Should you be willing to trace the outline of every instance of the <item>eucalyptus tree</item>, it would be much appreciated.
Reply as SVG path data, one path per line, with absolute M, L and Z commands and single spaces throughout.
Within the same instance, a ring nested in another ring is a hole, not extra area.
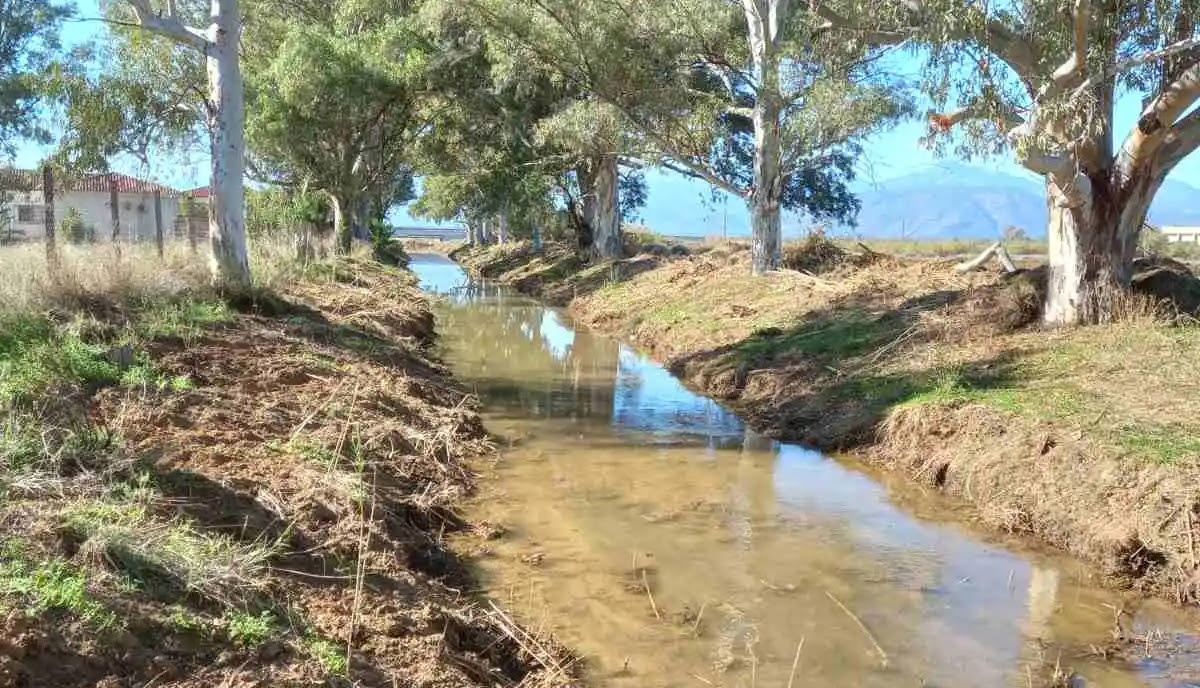
M 1038 0 L 990 5 L 950 0 L 883 0 L 840 8 L 833 4 L 815 6 L 830 31 L 869 37 L 882 44 L 903 42 L 924 47 L 926 86 L 942 112 L 930 113 L 931 134 L 940 142 L 958 132 L 961 152 L 1011 148 L 1017 161 L 1044 179 L 1049 210 L 1049 282 L 1044 317 L 1052 325 L 1109 321 L 1130 283 L 1132 260 L 1152 199 L 1167 175 L 1200 145 L 1200 112 L 1193 107 L 1200 99 L 1200 3 L 1195 0 Z M 1129 103 L 1136 122 L 1127 132 L 1116 132 L 1117 106 Z
M 413 208 L 419 215 L 440 220 L 456 219 L 466 221 L 472 242 L 487 243 L 493 234 L 539 238 L 541 230 L 556 216 L 552 200 L 581 156 L 538 134 L 540 124 L 577 95 L 553 73 L 506 51 L 468 6 L 435 0 L 423 6 L 422 23 L 431 48 L 429 110 L 435 113 L 435 125 L 418 140 L 416 163 L 424 179 L 422 197 Z M 594 248 L 590 239 L 581 243 L 581 249 L 590 255 Z M 591 230 L 581 230 L 579 236 L 591 237 Z
M 175 0 L 164 0 L 161 5 L 153 5 L 150 0 L 118 0 L 112 8 L 113 20 L 134 23 L 143 30 L 175 42 L 185 54 L 175 51 L 166 52 L 167 62 L 203 59 L 207 76 L 203 105 L 210 143 L 211 169 L 211 193 L 209 201 L 211 257 L 214 280 L 230 286 L 246 286 L 251 282 L 247 251 L 244 172 L 245 142 L 243 81 L 239 53 L 242 31 L 242 21 L 238 0 L 212 0 L 207 16 L 196 6 L 188 4 L 181 8 Z
M 746 200 L 752 213 L 753 269 L 758 274 L 778 267 L 781 244 L 781 213 L 786 207 L 820 217 L 851 218 L 859 207 L 846 186 L 853 173 L 852 159 L 862 138 L 906 113 L 907 103 L 887 80 L 875 78 L 865 47 L 854 41 L 828 40 L 802 4 L 778 0 L 745 0 L 741 4 L 715 0 L 469 0 L 497 32 L 572 83 L 597 104 L 590 112 L 610 114 L 630 136 L 619 153 L 691 174 Z
M 370 219 L 381 219 L 394 204 L 408 200 L 412 193 L 411 145 L 430 127 L 430 112 L 423 108 L 426 48 L 407 1 L 365 3 L 359 0 L 256 0 L 254 18 L 248 22 L 248 33 L 256 40 L 246 48 L 252 109 L 248 125 L 253 173 L 264 181 L 290 188 L 305 188 L 327 194 L 333 209 L 340 250 L 348 250 L 353 237 L 365 239 Z
M 45 133 L 38 125 L 37 107 L 43 93 L 44 84 L 43 75 L 57 56 L 59 48 L 58 32 L 61 21 L 72 14 L 69 5 L 51 0 L 0 0 L 0 152 L 12 156 L 16 139 L 31 137 L 45 139 Z

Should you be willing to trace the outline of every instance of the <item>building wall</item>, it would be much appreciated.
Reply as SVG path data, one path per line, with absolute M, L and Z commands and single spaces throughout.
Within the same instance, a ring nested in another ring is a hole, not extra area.
M 59 227 L 68 210 L 73 208 L 81 214 L 85 226 L 94 231 L 95 241 L 109 241 L 112 234 L 111 212 L 109 205 L 110 197 L 108 193 L 71 191 L 57 194 L 54 205 L 56 227 Z M 119 239 L 123 241 L 154 241 L 156 234 L 154 208 L 154 195 L 148 194 L 120 193 L 118 197 L 120 230 Z M 12 231 L 18 239 L 41 239 L 44 235 L 44 209 L 42 193 L 38 191 L 9 193 L 10 207 L 13 216 Z M 173 237 L 173 228 L 180 209 L 180 198 L 163 196 L 161 200 L 164 237 Z

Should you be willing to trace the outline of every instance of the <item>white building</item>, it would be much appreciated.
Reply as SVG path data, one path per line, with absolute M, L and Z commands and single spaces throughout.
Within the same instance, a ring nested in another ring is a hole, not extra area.
M 1159 228 L 1160 233 L 1164 236 L 1167 242 L 1172 243 L 1200 243 L 1200 226 L 1164 226 Z
M 176 219 L 180 211 L 181 193 L 173 189 L 118 173 L 109 173 L 55 181 L 54 216 L 57 227 L 72 208 L 80 214 L 88 238 L 97 241 L 110 241 L 113 234 L 111 202 L 114 189 L 118 205 L 119 226 L 118 239 L 124 241 L 153 241 L 156 237 L 155 192 L 160 196 L 162 220 L 165 236 L 169 238 L 175 234 Z M 0 225 L 0 242 L 41 239 L 44 235 L 45 211 L 41 171 L 0 169 L 0 191 L 7 201 L 8 221 Z

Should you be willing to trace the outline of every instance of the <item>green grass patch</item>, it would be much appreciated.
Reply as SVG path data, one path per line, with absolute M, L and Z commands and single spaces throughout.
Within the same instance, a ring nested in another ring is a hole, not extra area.
M 1147 425 L 1143 424 L 1134 428 L 1117 430 L 1117 442 L 1120 447 L 1135 455 L 1166 464 L 1176 463 L 1182 460 L 1200 458 L 1200 437 L 1183 428 L 1164 426 Z
M 102 633 L 114 630 L 121 626 L 119 618 L 88 591 L 88 579 L 84 572 L 66 562 L 58 560 L 32 561 L 18 542 L 9 541 L 0 545 L 0 595 L 14 599 L 23 606 L 26 614 L 35 617 L 54 611 L 65 612 L 74 616 L 96 631 Z
M 228 638 L 237 645 L 247 648 L 258 648 L 282 630 L 275 615 L 269 611 L 263 611 L 256 615 L 243 611 L 229 611 L 223 618 L 224 630 Z
M 886 345 L 900 336 L 908 325 L 903 317 L 887 315 L 881 317 L 858 311 L 850 311 L 833 318 L 821 318 L 787 331 L 772 329 L 761 331 L 738 345 L 732 355 L 740 362 L 768 361 L 789 352 L 800 352 L 829 363 L 861 356 Z
M 349 664 L 344 647 L 328 639 L 321 636 L 310 628 L 300 639 L 300 646 L 303 651 L 318 662 L 327 673 L 336 676 L 347 676 L 349 669 Z
M 204 330 L 220 325 L 229 323 L 232 319 L 231 310 L 225 302 L 214 299 L 209 300 L 189 298 L 178 302 L 161 302 L 150 304 L 138 313 L 136 329 L 138 336 L 147 339 L 155 339 L 176 337 L 187 342 L 193 341 L 201 335 Z

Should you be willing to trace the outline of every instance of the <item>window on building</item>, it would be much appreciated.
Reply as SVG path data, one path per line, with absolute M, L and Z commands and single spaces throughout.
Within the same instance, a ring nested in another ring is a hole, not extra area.
M 16 206 L 16 217 L 18 223 L 29 224 L 39 222 L 42 216 L 42 207 L 38 205 L 25 204 Z

